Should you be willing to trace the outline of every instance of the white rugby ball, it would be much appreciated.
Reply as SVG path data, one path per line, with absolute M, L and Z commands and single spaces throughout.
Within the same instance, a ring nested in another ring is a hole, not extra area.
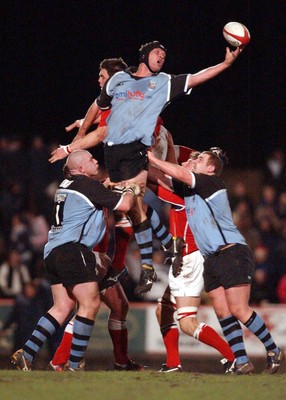
M 224 26 L 223 31 L 223 35 L 226 41 L 231 45 L 235 47 L 239 47 L 244 46 L 248 44 L 251 38 L 250 33 L 246 26 L 241 23 L 237 22 L 229 22 Z

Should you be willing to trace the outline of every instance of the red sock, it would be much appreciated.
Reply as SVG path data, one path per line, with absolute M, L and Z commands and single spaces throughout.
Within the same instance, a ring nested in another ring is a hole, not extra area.
M 119 364 L 124 365 L 128 363 L 130 359 L 128 355 L 128 332 L 126 326 L 126 321 L 109 320 L 108 325 L 109 333 L 112 340 L 113 346 L 113 350 L 115 362 Z
M 230 361 L 233 361 L 235 357 L 230 347 L 226 341 L 222 339 L 219 335 L 214 329 L 207 325 L 201 323 L 199 327 L 195 333 L 194 332 L 194 337 L 198 339 L 200 341 L 208 345 L 213 347 L 219 351 L 223 356 L 225 358 Z
M 60 365 L 64 364 L 68 361 L 70 353 L 72 338 L 73 338 L 73 334 L 65 331 L 62 340 L 53 357 L 52 362 L 53 365 Z
M 166 363 L 168 367 L 174 367 L 181 364 L 180 361 L 178 346 L 179 336 L 179 332 L 177 327 L 173 327 L 175 328 L 170 329 L 164 334 L 163 335 L 164 344 L 165 344 L 167 358 Z
M 116 226 L 115 229 L 115 233 L 114 237 L 115 243 L 115 252 L 114 257 L 112 262 L 114 270 L 118 271 L 122 271 L 125 267 L 126 255 L 128 249 L 128 245 L 133 233 L 133 230 L 131 226 L 123 227 L 125 226 Z

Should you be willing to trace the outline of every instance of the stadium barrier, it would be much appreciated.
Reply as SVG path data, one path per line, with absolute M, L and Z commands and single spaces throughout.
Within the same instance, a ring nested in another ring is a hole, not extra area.
M 164 354 L 165 350 L 159 327 L 155 315 L 156 303 L 131 303 L 127 321 L 128 325 L 129 345 L 129 354 L 140 353 Z M 262 317 L 278 345 L 282 348 L 286 350 L 286 305 L 267 305 L 255 309 L 258 314 Z M 108 308 L 103 304 L 96 319 L 95 325 L 88 349 L 97 353 L 107 355 L 112 354 L 112 346 L 107 324 L 109 312 Z M 195 355 L 218 355 L 216 350 L 182 333 L 181 333 L 179 342 L 181 355 L 186 355 L 190 354 Z M 244 338 L 247 351 L 250 356 L 263 356 L 265 353 L 262 345 L 251 332 L 244 328 Z M 222 335 L 222 331 L 211 306 L 201 306 L 198 315 L 198 320 L 206 323 L 214 328 Z M 12 345 L 12 340 L 13 328 L 11 328 L 7 337 L 0 339 L 0 355 L 9 352 Z M 0 301 L 0 323 L 2 326 L 3 321 L 12 307 L 13 301 Z

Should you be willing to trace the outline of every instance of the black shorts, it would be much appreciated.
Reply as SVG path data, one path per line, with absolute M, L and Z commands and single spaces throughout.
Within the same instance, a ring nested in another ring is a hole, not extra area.
M 112 182 L 119 182 L 124 180 L 128 180 L 138 175 L 142 170 L 147 169 L 148 159 L 147 154 L 147 150 L 148 146 L 139 141 L 135 141 L 127 144 L 122 144 L 109 146 L 108 144 L 105 144 L 104 149 L 105 163 L 109 177 Z
M 227 289 L 245 283 L 251 284 L 254 272 L 254 261 L 252 253 L 248 246 L 239 244 L 233 246 L 216 253 L 213 255 L 206 258 L 204 262 L 204 274 L 203 272 L 205 291 L 208 292 L 221 286 Z
M 96 268 L 96 261 L 94 253 L 82 244 L 69 242 L 53 249 L 44 261 L 45 267 L 46 268 L 51 285 L 59 284 L 62 283 L 64 287 L 68 288 L 78 284 L 89 282 L 98 281 L 98 276 Z

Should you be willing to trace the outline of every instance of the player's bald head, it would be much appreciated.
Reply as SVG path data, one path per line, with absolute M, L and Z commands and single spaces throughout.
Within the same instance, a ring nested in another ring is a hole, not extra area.
M 91 153 L 86 150 L 74 150 L 69 156 L 67 160 L 66 164 L 70 172 L 75 173 L 73 172 L 80 171 L 80 168 L 92 157 Z

